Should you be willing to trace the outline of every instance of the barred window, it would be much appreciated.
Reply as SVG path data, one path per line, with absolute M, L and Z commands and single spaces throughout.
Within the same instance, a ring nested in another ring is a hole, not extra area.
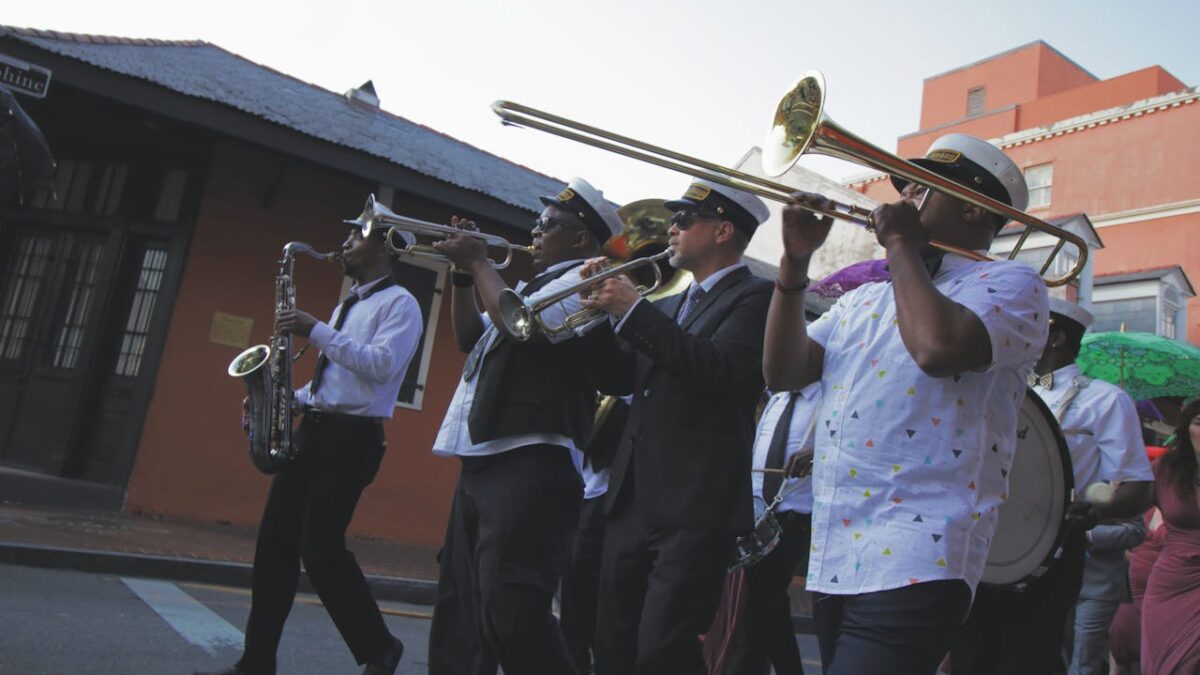
M 168 255 L 164 247 L 149 246 L 144 250 L 141 264 L 135 284 L 134 293 L 121 342 L 114 373 L 121 376 L 136 377 L 139 373 L 151 326 L 155 306 L 163 284 Z
M 15 360 L 22 358 L 31 341 L 32 319 L 48 271 L 52 241 L 49 237 L 27 234 L 18 236 L 12 249 L 12 254 L 7 264 L 3 289 L 4 295 L 0 311 L 0 359 Z
M 70 369 L 75 367 L 82 347 L 89 315 L 97 294 L 96 287 L 104 248 L 103 241 L 76 240 L 68 246 L 70 252 L 66 264 L 65 286 L 63 290 L 65 298 L 64 312 L 55 333 L 51 362 L 54 367 Z

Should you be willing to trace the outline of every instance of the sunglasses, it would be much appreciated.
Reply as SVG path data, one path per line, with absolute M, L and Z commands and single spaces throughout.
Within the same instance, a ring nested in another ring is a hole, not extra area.
M 575 227 L 575 224 L 559 219 L 547 217 L 540 217 L 534 220 L 534 225 L 530 233 L 538 232 L 547 233 L 558 226 L 565 227 Z
M 671 220 L 672 225 L 682 231 L 688 229 L 694 225 L 696 221 L 703 220 L 722 220 L 721 216 L 715 214 L 700 212 L 680 211 L 673 214 Z

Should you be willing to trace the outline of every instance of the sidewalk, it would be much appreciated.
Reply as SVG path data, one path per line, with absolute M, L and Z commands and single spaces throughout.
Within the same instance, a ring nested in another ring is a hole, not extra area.
M 243 586 L 249 586 L 256 531 L 250 527 L 202 523 L 93 510 L 29 506 L 0 502 L 0 563 L 71 569 L 93 572 Z M 429 606 L 433 601 L 437 575 L 436 548 L 351 537 L 348 542 L 378 598 Z M 309 590 L 306 577 L 302 577 L 302 590 Z

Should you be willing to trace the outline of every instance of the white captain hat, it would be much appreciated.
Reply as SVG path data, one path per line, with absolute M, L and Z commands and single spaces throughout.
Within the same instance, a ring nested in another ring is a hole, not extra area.
M 682 198 L 665 202 L 665 207 L 673 211 L 689 210 L 706 211 L 728 219 L 733 225 L 750 238 L 757 228 L 768 219 L 770 212 L 763 200 L 753 194 L 711 181 L 702 179 L 695 179 L 688 187 Z
M 605 199 L 602 193 L 581 177 L 574 177 L 556 197 L 541 196 L 540 200 L 544 205 L 559 207 L 578 216 L 601 245 L 612 236 L 621 232 L 624 224 L 616 212 L 616 207 Z
M 1013 160 L 991 143 L 970 135 L 954 133 L 943 136 L 934 141 L 924 158 L 909 159 L 911 162 L 1011 206 L 1018 211 L 1024 211 L 1028 204 L 1028 190 L 1023 173 Z M 909 181 L 894 176 L 890 179 L 898 191 L 902 191 Z
M 1093 315 L 1087 310 L 1075 303 L 1056 297 L 1051 296 L 1049 299 L 1049 308 L 1052 315 L 1057 315 L 1067 319 L 1081 326 L 1084 330 L 1088 329 L 1094 320 Z

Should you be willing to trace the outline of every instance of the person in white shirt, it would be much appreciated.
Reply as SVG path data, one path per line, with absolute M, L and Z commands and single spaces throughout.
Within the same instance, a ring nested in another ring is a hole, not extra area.
M 792 622 L 791 603 L 788 590 L 797 571 L 806 567 L 810 543 L 812 500 L 810 469 L 817 411 L 820 401 L 820 382 L 815 382 L 796 392 L 782 392 L 771 396 L 763 410 L 754 441 L 752 485 L 754 497 L 769 507 L 778 496 L 779 502 L 772 513 L 781 530 L 779 541 L 774 550 L 745 569 L 745 603 L 741 619 L 733 632 L 723 672 L 732 675 L 760 675 L 772 668 L 776 675 L 801 675 L 804 671 Z
M 1040 579 L 1033 580 L 1020 592 L 1002 588 L 981 588 L 952 656 L 954 675 L 1021 674 L 1040 675 L 1064 672 L 1063 643 L 1069 629 L 1076 636 L 1075 655 L 1069 673 L 1099 673 L 1107 659 L 1107 630 L 1121 598 L 1081 602 L 1071 630 L 1069 617 L 1080 595 L 1092 530 L 1098 522 L 1138 517 L 1151 506 L 1153 475 L 1146 455 L 1134 402 L 1118 386 L 1083 376 L 1075 362 L 1084 332 L 1094 319 L 1086 309 L 1060 298 L 1050 298 L 1050 338 L 1027 384 L 1042 398 L 1060 423 L 1071 456 L 1076 501 L 1070 505 L 1063 554 Z M 1093 503 L 1085 498 L 1090 486 L 1100 483 L 1118 484 L 1110 499 Z M 1124 554 L 1117 553 L 1115 582 L 1106 582 L 1125 591 Z M 1097 569 L 1093 584 L 1105 584 L 1103 570 Z M 1092 567 L 1105 565 L 1103 556 Z
M 299 457 L 274 475 L 260 526 L 254 560 L 251 607 L 241 660 L 219 675 L 274 675 L 280 635 L 296 593 L 301 561 L 320 599 L 366 675 L 393 674 L 403 653 L 403 644 L 389 632 L 353 554 L 345 548 L 345 534 L 363 490 L 373 481 L 387 446 L 382 421 L 392 416 L 399 390 L 424 328 L 420 307 L 412 294 L 392 281 L 392 261 L 381 230 L 366 237 L 356 226 L 342 245 L 342 265 L 354 284 L 327 324 L 298 309 L 282 312 L 276 318 L 278 329 L 306 338 L 321 350 L 312 381 L 296 392 L 296 403 L 304 414 L 295 436 Z
M 1016 420 L 1027 376 L 1041 353 L 1047 330 L 1047 288 L 1031 267 L 1011 261 L 981 262 L 933 249 L 931 239 L 973 251 L 986 250 L 1006 219 L 977 206 L 893 177 L 901 201 L 879 206 L 872 214 L 877 239 L 886 251 L 891 281 L 867 284 L 850 291 L 808 329 L 804 323 L 808 262 L 826 238 L 833 221 L 795 205 L 784 207 L 784 250 L 767 324 L 763 366 L 768 388 L 791 391 L 820 380 L 822 395 L 814 450 L 812 539 L 807 587 L 815 592 L 814 616 L 825 674 L 933 673 L 953 643 L 981 577 L 1016 444 Z M 1021 170 L 995 146 L 971 136 L 952 134 L 936 140 L 925 157 L 913 161 L 949 179 L 1022 210 L 1028 201 Z M 822 196 L 797 193 L 799 203 L 824 204 Z
M 569 538 L 578 521 L 581 501 L 580 452 L 594 419 L 596 394 L 605 376 L 591 352 L 611 349 L 611 325 L 605 320 L 556 336 L 537 335 L 522 343 L 501 330 L 500 293 L 509 288 L 485 256 L 485 247 L 477 238 L 457 235 L 435 245 L 453 262 L 452 319 L 459 348 L 470 354 L 434 444 L 433 453 L 458 459 L 461 468 L 440 560 L 440 571 L 429 645 L 429 672 L 433 675 L 493 675 L 499 667 L 510 675 L 536 673 L 577 674 L 550 604 L 567 562 Z M 588 182 L 576 177 L 558 196 L 541 198 L 545 208 L 532 229 L 534 278 L 515 289 L 530 304 L 579 282 L 579 267 L 622 227 L 614 207 Z M 554 326 L 581 308 L 579 296 L 573 293 L 541 314 L 543 321 Z M 472 223 L 455 219 L 451 223 L 472 228 Z

